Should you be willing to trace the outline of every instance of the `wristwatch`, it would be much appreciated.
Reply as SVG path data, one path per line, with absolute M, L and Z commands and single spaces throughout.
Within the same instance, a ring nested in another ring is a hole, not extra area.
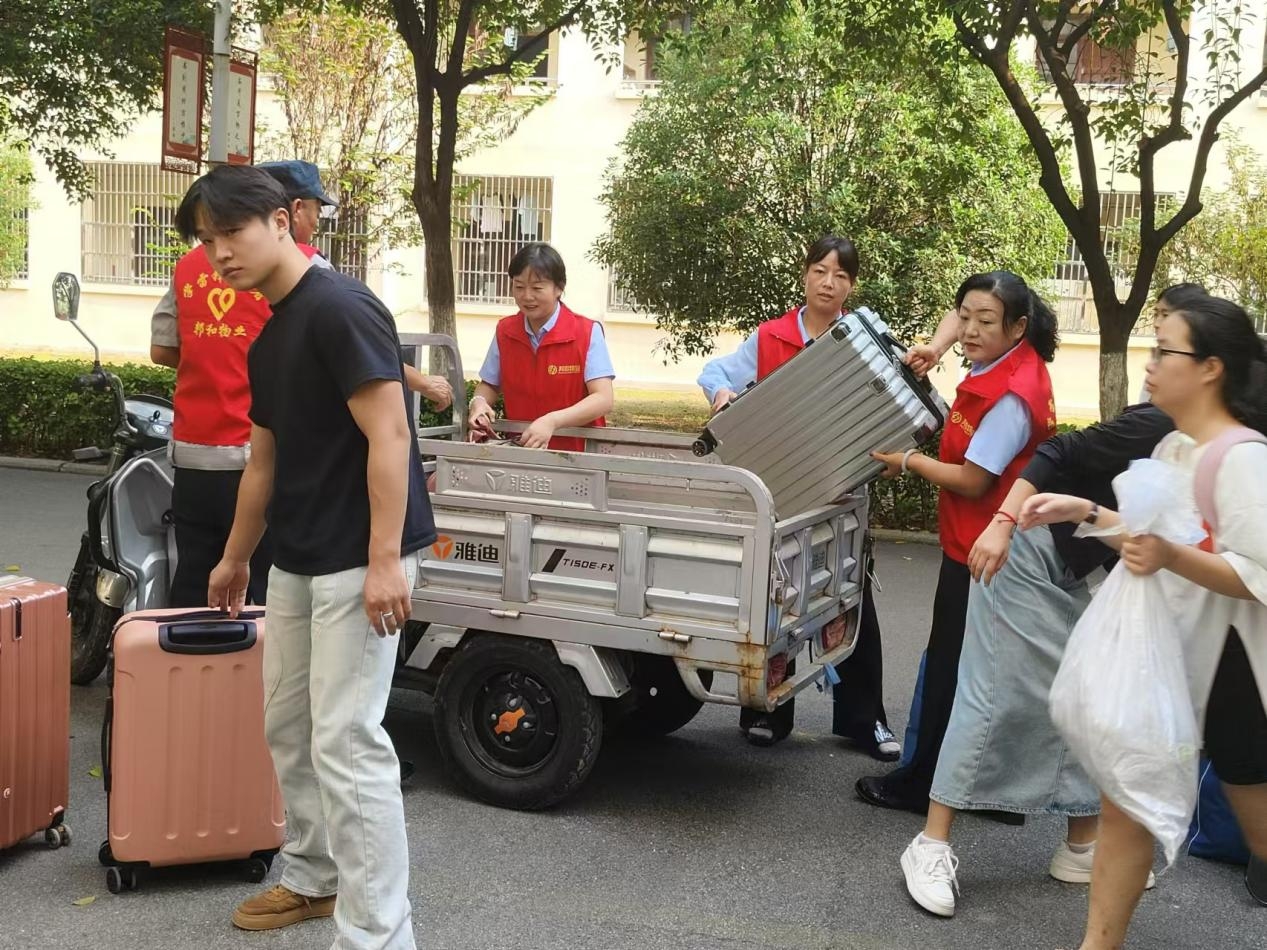
M 1099 504 L 1093 502 L 1090 510 L 1083 520 L 1086 523 L 1093 525 L 1097 524 L 1099 513 Z

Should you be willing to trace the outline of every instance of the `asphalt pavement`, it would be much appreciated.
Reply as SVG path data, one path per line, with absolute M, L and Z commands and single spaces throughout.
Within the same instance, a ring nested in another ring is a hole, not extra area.
M 1045 869 L 1064 826 L 1059 818 L 1032 819 L 1019 829 L 966 817 L 955 830 L 962 894 L 955 919 L 934 919 L 915 906 L 906 895 L 897 859 L 922 822 L 914 815 L 881 811 L 855 799 L 854 781 L 885 768 L 830 737 L 830 697 L 811 692 L 798 699 L 796 732 L 773 750 L 749 747 L 738 734 L 736 710 L 710 706 L 676 735 L 651 745 L 607 744 L 589 781 L 574 798 L 547 813 L 519 813 L 485 806 L 465 796 L 439 768 L 428 699 L 400 690 L 393 695 L 387 723 L 402 756 L 417 763 L 417 773 L 405 786 L 415 933 L 421 948 L 819 948 L 1012 950 L 1077 947 L 1086 906 L 1086 889 L 1051 881 Z M 48 852 L 39 838 L 0 854 L 0 949 L 71 948 L 124 950 L 326 948 L 335 935 L 330 921 L 314 921 L 267 934 L 236 931 L 228 920 L 234 904 L 258 889 L 229 873 L 183 870 L 152 874 L 135 894 L 109 895 L 95 853 L 105 834 L 105 797 L 95 771 L 106 688 L 101 683 L 72 689 L 72 789 L 67 821 L 76 836 L 71 848 Z M 1184 857 L 1143 900 L 1128 946 L 1137 948 L 1267 948 L 1267 910 L 1250 902 L 1235 868 Z M 0 568 L 63 581 L 78 547 L 87 477 L 0 469 Z M 904 728 L 911 685 L 927 631 L 940 551 L 919 544 L 880 544 L 878 606 L 885 639 L 886 702 L 895 731 Z

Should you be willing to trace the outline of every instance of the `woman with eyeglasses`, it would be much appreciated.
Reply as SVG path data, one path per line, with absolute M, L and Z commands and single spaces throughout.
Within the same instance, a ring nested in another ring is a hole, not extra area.
M 1132 573 L 1158 576 L 1182 637 L 1191 696 L 1174 696 L 1175 702 L 1191 702 L 1199 723 L 1204 722 L 1205 745 L 1250 848 L 1260 863 L 1267 855 L 1267 605 L 1267 443 L 1239 440 L 1267 430 L 1267 353 L 1244 310 L 1227 300 L 1204 296 L 1161 319 L 1145 382 L 1154 405 L 1171 416 L 1178 430 L 1161 440 L 1153 456 L 1173 463 L 1186 476 L 1194 477 L 1202 456 L 1214 445 L 1225 452 L 1213 477 L 1212 500 L 1217 527 L 1201 546 L 1183 546 L 1151 535 L 1106 537 Z M 1154 849 L 1152 836 L 1109 799 L 1103 797 L 1100 834 L 1092 869 L 1090 905 L 1082 950 L 1120 948 L 1150 870 Z M 1039 494 L 1030 499 L 1020 511 L 1022 528 L 1070 521 L 1112 526 L 1121 522 L 1115 512 L 1071 495 Z
M 1180 310 L 1188 303 L 1206 296 L 1206 290 L 1202 285 L 1190 282 L 1183 282 L 1166 287 L 1160 292 L 1153 306 L 1152 313 L 1152 330 L 1155 336 L 1162 320 L 1173 312 Z M 1150 401 L 1146 386 L 1140 392 L 1138 401 L 1142 403 Z

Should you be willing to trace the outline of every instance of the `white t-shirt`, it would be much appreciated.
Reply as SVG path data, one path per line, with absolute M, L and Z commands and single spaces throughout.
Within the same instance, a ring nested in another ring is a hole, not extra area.
M 1217 474 L 1214 493 L 1219 529 L 1215 542 L 1215 551 L 1231 565 L 1256 600 L 1243 600 L 1220 595 L 1166 570 L 1159 572 L 1167 603 L 1178 622 L 1184 645 L 1190 688 L 1198 722 L 1204 722 L 1204 711 L 1229 626 L 1234 626 L 1243 641 L 1265 706 L 1267 702 L 1267 477 L 1267 444 L 1247 443 L 1234 446 L 1226 453 Z M 1154 457 L 1175 464 L 1191 483 L 1205 446 L 1199 446 L 1188 436 L 1175 430 L 1163 438 L 1154 451 Z

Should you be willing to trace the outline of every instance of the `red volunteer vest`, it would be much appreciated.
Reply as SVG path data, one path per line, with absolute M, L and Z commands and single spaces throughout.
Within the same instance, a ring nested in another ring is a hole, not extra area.
M 971 547 L 993 517 L 1020 473 L 1031 459 L 1038 445 L 1055 433 L 1056 423 L 1052 386 L 1046 365 L 1027 341 L 1022 341 L 994 367 L 984 374 L 968 377 L 959 384 L 951 413 L 941 437 L 939 459 L 950 464 L 963 464 L 971 438 L 987 412 L 1007 393 L 1014 393 L 1024 401 L 1030 413 L 1031 429 L 1029 442 L 997 478 L 982 498 L 970 499 L 942 489 L 939 496 L 939 524 L 941 545 L 947 556 L 966 565 Z
M 530 422 L 547 413 L 571 407 L 588 395 L 584 374 L 586 359 L 595 322 L 574 313 L 561 303 L 558 318 L 534 352 L 525 328 L 525 318 L 521 312 L 498 321 L 496 332 L 501 368 L 501 390 L 507 419 Z M 549 441 L 549 449 L 569 451 L 584 451 L 584 439 L 556 436 Z M 589 424 L 605 427 L 605 419 L 601 417 Z
M 175 266 L 173 278 L 181 350 L 175 390 L 173 436 L 178 441 L 200 445 L 237 446 L 250 442 L 250 391 L 247 370 L 247 351 L 272 313 L 266 299 L 256 290 L 240 292 L 222 282 L 200 244 L 181 257 Z M 310 259 L 317 253 L 316 249 L 300 243 L 299 247 Z
M 804 348 L 798 317 L 801 308 L 796 307 L 779 317 L 765 321 L 758 328 L 758 351 L 757 380 L 760 381 Z

